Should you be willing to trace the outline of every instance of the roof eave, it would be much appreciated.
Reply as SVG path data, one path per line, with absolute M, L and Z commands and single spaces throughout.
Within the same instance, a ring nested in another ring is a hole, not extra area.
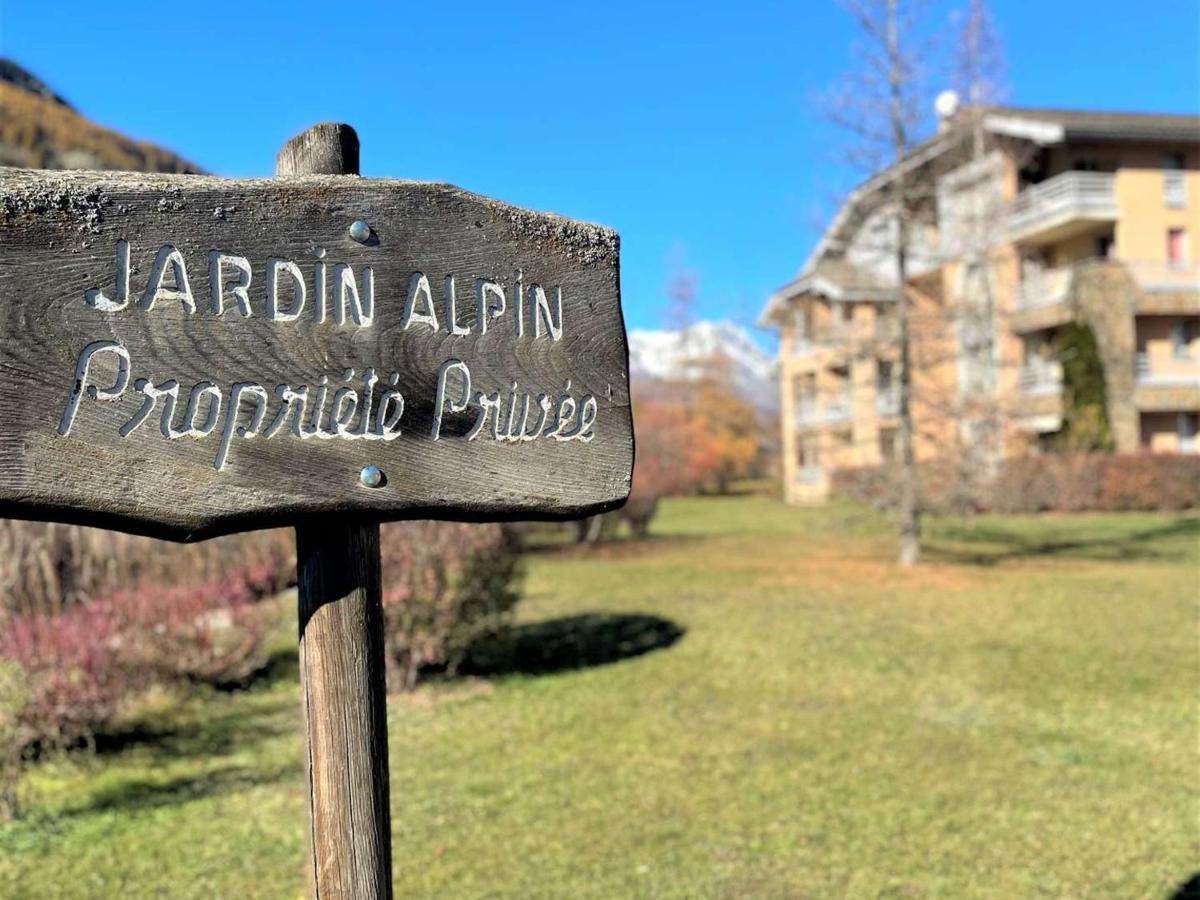
M 1065 139 L 1066 130 L 1062 124 L 1027 118 L 1016 115 L 990 114 L 983 117 L 983 125 L 986 130 L 994 134 L 1026 140 L 1042 146 L 1060 143 Z

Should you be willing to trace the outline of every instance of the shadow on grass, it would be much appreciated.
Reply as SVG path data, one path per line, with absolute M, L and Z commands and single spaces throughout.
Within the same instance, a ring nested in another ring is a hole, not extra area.
M 98 755 L 117 754 L 139 748 L 152 755 L 166 758 L 227 753 L 234 749 L 295 733 L 296 724 L 293 718 L 295 699 L 291 694 L 257 703 L 251 709 L 241 706 L 221 711 L 207 703 L 199 714 L 184 716 L 155 712 L 133 721 L 127 727 L 96 735 L 94 745 Z
M 292 765 L 277 764 L 262 769 L 245 766 L 228 766 L 193 775 L 183 775 L 167 779 L 141 778 L 121 779 L 94 792 L 89 802 L 64 811 L 64 815 L 70 817 L 113 811 L 127 812 L 181 804 L 206 797 L 229 794 L 293 778 L 299 774 L 300 764 L 298 760 Z
M 640 538 L 624 532 L 607 536 L 592 544 L 577 542 L 568 538 L 555 535 L 526 535 L 522 549 L 528 554 L 543 556 L 568 556 L 605 558 L 663 551 L 686 545 L 703 539 L 703 535 L 687 535 L 650 533 Z
M 1137 531 L 1118 534 L 1074 539 L 1019 533 L 1012 524 L 1004 526 L 980 525 L 950 529 L 932 542 L 927 550 L 928 557 L 938 561 L 968 565 L 989 566 L 1007 561 L 1043 557 L 1061 557 L 1095 560 L 1127 561 L 1183 558 L 1188 550 L 1180 547 L 1163 547 L 1154 545 L 1159 540 L 1180 537 L 1200 538 L 1200 518 L 1178 518 L 1170 522 Z M 988 545 L 979 547 L 963 546 L 947 546 L 947 542 L 956 545 Z
M 1200 900 L 1200 873 L 1196 873 L 1180 885 L 1174 892 L 1170 894 L 1167 900 Z
M 216 691 L 227 693 L 256 689 L 283 680 L 296 683 L 299 677 L 299 659 L 297 647 L 288 647 L 274 651 L 269 655 L 263 664 L 243 677 L 218 683 L 213 686 Z
M 657 616 L 588 613 L 517 626 L 501 637 L 490 636 L 472 643 L 459 670 L 463 674 L 485 677 L 501 677 L 511 675 L 539 675 L 610 664 L 669 647 L 684 635 L 685 630 L 674 622 Z

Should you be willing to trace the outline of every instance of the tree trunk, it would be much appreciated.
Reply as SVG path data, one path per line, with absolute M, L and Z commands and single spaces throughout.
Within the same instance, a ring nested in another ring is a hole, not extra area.
M 915 460 L 912 409 L 911 329 L 911 303 L 907 289 L 907 242 L 911 215 L 906 174 L 901 165 L 907 146 L 903 92 L 905 75 L 901 50 L 897 0 L 887 0 L 887 50 L 889 62 L 889 113 L 896 170 L 893 183 L 897 226 L 895 238 L 896 297 L 899 329 L 899 430 L 900 454 L 899 529 L 898 562 L 904 567 L 918 564 L 921 556 L 919 490 Z

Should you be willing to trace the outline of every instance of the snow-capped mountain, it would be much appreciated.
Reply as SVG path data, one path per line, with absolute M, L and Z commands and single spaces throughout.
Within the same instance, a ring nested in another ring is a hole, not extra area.
M 632 330 L 629 334 L 630 368 L 632 378 L 659 378 L 688 377 L 688 363 L 707 360 L 720 354 L 731 362 L 733 389 L 760 409 L 771 410 L 778 408 L 778 392 L 776 384 L 774 360 L 757 343 L 744 328 L 729 321 L 716 322 L 702 321 L 681 330 Z

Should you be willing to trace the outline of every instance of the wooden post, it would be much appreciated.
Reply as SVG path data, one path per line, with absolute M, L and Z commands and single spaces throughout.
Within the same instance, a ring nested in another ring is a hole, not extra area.
M 302 684 L 310 816 L 309 888 L 314 897 L 374 900 L 392 897 L 386 706 L 378 523 L 314 522 L 296 527 L 298 580 L 300 680 Z M 277 156 L 277 176 L 316 174 L 358 174 L 359 142 L 353 129 L 346 125 L 319 124 L 290 140 Z

